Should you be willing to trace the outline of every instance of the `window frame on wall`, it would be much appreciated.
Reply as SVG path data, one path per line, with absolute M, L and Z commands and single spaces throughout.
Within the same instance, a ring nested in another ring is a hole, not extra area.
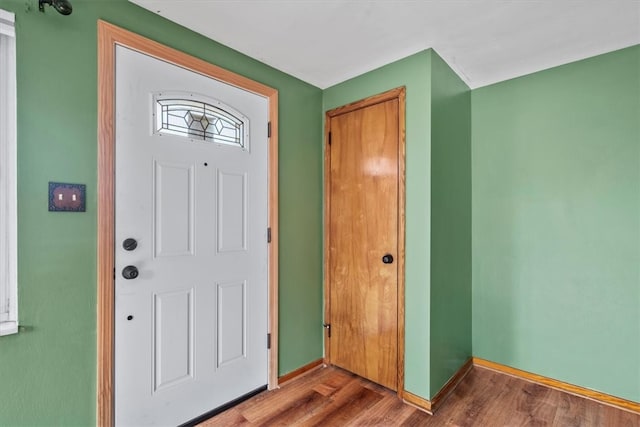
M 10 12 L 0 9 L 0 336 L 18 332 L 17 253 L 17 131 L 16 62 L 15 15 Z

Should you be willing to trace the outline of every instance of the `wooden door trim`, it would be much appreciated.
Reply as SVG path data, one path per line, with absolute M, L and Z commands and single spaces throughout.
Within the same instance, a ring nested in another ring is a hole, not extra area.
M 398 370 L 397 393 L 399 398 L 403 398 L 404 388 L 405 329 L 405 184 L 406 128 L 405 124 L 406 108 L 406 87 L 399 87 L 325 112 L 324 140 L 325 144 L 324 153 L 324 297 L 325 304 L 324 311 L 325 323 L 330 323 L 330 284 L 329 280 L 330 250 L 330 194 L 330 162 L 329 137 L 331 118 L 360 109 L 391 100 L 398 99 L 398 234 L 397 238 L 398 246 L 397 260 L 398 266 L 398 287 L 397 291 L 398 305 L 397 315 L 398 339 L 397 347 L 398 353 Z M 327 365 L 331 364 L 330 356 L 330 342 L 325 332 L 324 337 L 324 346 L 325 350 L 324 361 Z
M 271 228 L 271 242 L 268 247 L 269 289 L 268 293 L 269 313 L 268 331 L 271 335 L 271 346 L 269 350 L 268 385 L 269 389 L 277 388 L 278 384 L 278 91 L 272 88 L 126 30 L 99 19 L 98 25 L 98 175 L 97 200 L 97 399 L 96 422 L 98 426 L 112 426 L 114 422 L 114 317 L 115 219 L 114 201 L 115 195 L 115 47 L 119 45 L 265 97 L 268 101 L 271 130 L 268 153 L 268 223 Z

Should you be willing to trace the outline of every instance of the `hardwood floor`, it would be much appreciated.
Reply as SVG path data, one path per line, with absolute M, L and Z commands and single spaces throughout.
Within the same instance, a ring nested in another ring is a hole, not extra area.
M 640 427 L 640 415 L 618 409 L 479 367 L 474 368 L 433 416 L 401 402 L 393 392 L 338 368 L 329 367 L 317 369 L 284 385 L 278 390 L 262 393 L 217 416 L 202 423 L 201 427 L 226 426 L 453 426 L 464 427 L 471 426 L 511 426 Z

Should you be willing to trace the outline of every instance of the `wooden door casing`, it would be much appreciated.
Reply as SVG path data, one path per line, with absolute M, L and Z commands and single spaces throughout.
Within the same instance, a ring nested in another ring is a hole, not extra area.
M 401 395 L 403 387 L 404 347 L 404 88 L 398 88 L 370 98 L 329 111 L 326 116 L 325 187 L 325 322 L 331 325 L 329 334 L 325 335 L 326 363 L 337 365 L 396 391 Z M 395 260 L 390 264 L 382 263 L 382 256 L 391 254 Z

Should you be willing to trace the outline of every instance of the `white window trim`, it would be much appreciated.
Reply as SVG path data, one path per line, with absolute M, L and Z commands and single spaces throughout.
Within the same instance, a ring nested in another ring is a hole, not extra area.
M 0 9 L 0 37 L 8 41 L 6 49 L 0 48 L 0 203 L 0 286 L 7 295 L 0 298 L 0 336 L 18 332 L 17 273 L 17 159 L 16 114 L 17 108 L 16 85 L 16 55 L 15 32 L 15 14 Z

